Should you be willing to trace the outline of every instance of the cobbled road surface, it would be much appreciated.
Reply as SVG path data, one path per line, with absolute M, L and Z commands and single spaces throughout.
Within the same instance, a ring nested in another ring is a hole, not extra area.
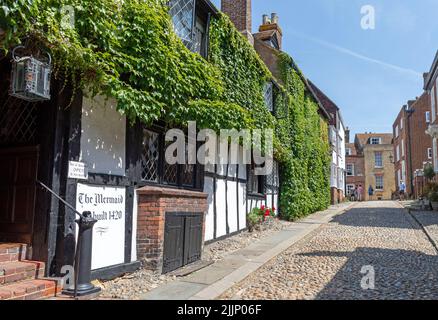
M 421 228 L 410 215 L 395 202 L 368 202 L 357 204 L 354 208 L 343 214 L 335 217 L 331 222 L 323 226 L 269 262 L 246 279 L 222 295 L 220 299 L 321 299 L 325 300 L 342 299 L 438 299 L 438 257 L 436 251 Z M 372 270 L 374 270 L 374 289 L 363 289 L 362 283 L 372 288 Z

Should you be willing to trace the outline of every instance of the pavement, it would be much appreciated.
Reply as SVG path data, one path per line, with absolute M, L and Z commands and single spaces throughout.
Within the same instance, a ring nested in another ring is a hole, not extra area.
M 256 242 L 245 248 L 239 250 L 228 255 L 223 259 L 207 267 L 180 279 L 163 285 L 141 296 L 141 300 L 209 300 L 216 299 L 255 272 L 261 268 L 270 261 L 301 240 L 308 236 L 322 226 L 328 223 L 335 217 L 354 207 L 357 203 L 345 203 L 340 205 L 332 206 L 327 210 L 319 212 L 293 223 L 284 230 L 275 233 Z
M 438 300 L 438 258 L 437 251 L 431 240 L 417 220 L 422 221 L 426 227 L 438 237 L 438 212 L 417 212 L 415 219 L 399 202 L 389 201 L 360 203 L 341 215 L 336 216 L 310 235 L 291 246 L 262 266 L 258 270 L 220 295 L 219 299 L 234 299 L 251 300 L 260 299 L 277 300 L 402 300 Z

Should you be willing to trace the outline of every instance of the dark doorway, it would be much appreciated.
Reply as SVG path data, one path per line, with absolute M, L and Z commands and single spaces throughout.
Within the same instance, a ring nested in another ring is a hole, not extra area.
M 0 242 L 18 242 L 28 244 L 29 257 L 33 256 L 31 248 L 35 245 L 34 237 L 37 233 L 43 242 L 45 238 L 45 228 L 38 228 L 37 224 L 44 224 L 45 212 L 39 215 L 36 207 L 43 208 L 46 198 L 39 195 L 36 185 L 36 179 L 41 173 L 40 167 L 50 168 L 50 164 L 47 160 L 50 154 L 50 146 L 51 140 L 46 132 L 53 131 L 51 119 L 52 110 L 46 103 L 38 102 L 31 102 L 14 97 L 9 94 L 10 88 L 11 66 L 10 57 L 0 60 L 0 191 Z M 43 245 L 39 242 L 37 247 Z
M 32 240 L 33 226 L 35 211 L 36 189 L 36 182 L 38 163 L 38 147 L 22 147 L 20 148 L 14 148 L 0 149 L 0 242 L 17 242 L 30 244 Z
M 166 213 L 165 222 L 164 247 L 163 268 L 163 273 L 169 272 L 194 262 L 201 258 L 202 244 L 203 215 L 198 213 Z

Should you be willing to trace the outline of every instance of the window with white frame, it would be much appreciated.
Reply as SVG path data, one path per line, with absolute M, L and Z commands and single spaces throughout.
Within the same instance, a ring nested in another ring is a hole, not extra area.
M 354 164 L 347 164 L 346 166 L 346 170 L 347 176 L 353 176 L 355 175 L 354 170 Z
M 352 155 L 352 151 L 351 148 L 346 148 L 346 156 L 348 156 Z
M 404 141 L 402 138 L 401 143 L 401 156 L 404 157 L 405 155 L 405 150 Z
M 406 165 L 405 161 L 402 161 L 402 181 L 404 181 L 405 183 L 406 179 Z
M 430 123 L 431 121 L 430 111 L 426 111 L 428 112 L 425 112 L 426 123 Z
M 401 118 L 400 121 L 400 130 L 403 130 L 403 118 Z
M 397 145 L 396 148 L 396 160 L 397 162 L 400 161 L 400 145 Z
M 395 130 L 395 137 L 398 137 L 399 135 L 399 129 L 398 125 L 396 125 Z
M 371 145 L 380 145 L 381 143 L 381 138 L 379 137 L 372 137 L 370 141 Z
M 432 159 L 433 155 L 433 149 L 432 148 L 428 148 L 427 153 L 428 159 Z
M 401 185 L 400 184 L 402 180 L 401 170 L 399 170 L 401 169 L 397 170 L 397 185 Z
M 337 135 L 336 130 L 333 126 L 329 126 L 331 127 L 329 128 L 331 141 L 332 146 L 337 146 Z
M 383 167 L 383 163 L 382 152 L 375 152 L 375 166 L 376 168 L 380 168 Z
M 382 175 L 377 175 L 375 176 L 376 182 L 376 188 L 374 189 L 379 190 L 384 190 L 384 180 Z

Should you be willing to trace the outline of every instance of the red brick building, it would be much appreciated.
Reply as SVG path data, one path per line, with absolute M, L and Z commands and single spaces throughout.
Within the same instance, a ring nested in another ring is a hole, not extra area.
M 351 197 L 355 188 L 362 185 L 365 193 L 365 176 L 364 174 L 365 170 L 364 155 L 357 150 L 355 143 L 350 143 L 350 133 L 347 128 L 345 137 L 346 143 L 346 196 Z
M 426 91 L 423 95 L 415 100 L 408 101 L 407 105 L 403 106 L 396 119 L 393 125 L 394 143 L 394 162 L 395 178 L 397 191 L 399 191 L 399 187 L 402 181 L 405 183 L 407 194 L 412 197 L 417 197 L 422 194 L 423 184 L 423 171 L 425 164 L 432 163 L 433 150 L 432 145 L 432 138 L 426 132 L 427 128 L 431 121 L 431 111 L 430 96 Z

